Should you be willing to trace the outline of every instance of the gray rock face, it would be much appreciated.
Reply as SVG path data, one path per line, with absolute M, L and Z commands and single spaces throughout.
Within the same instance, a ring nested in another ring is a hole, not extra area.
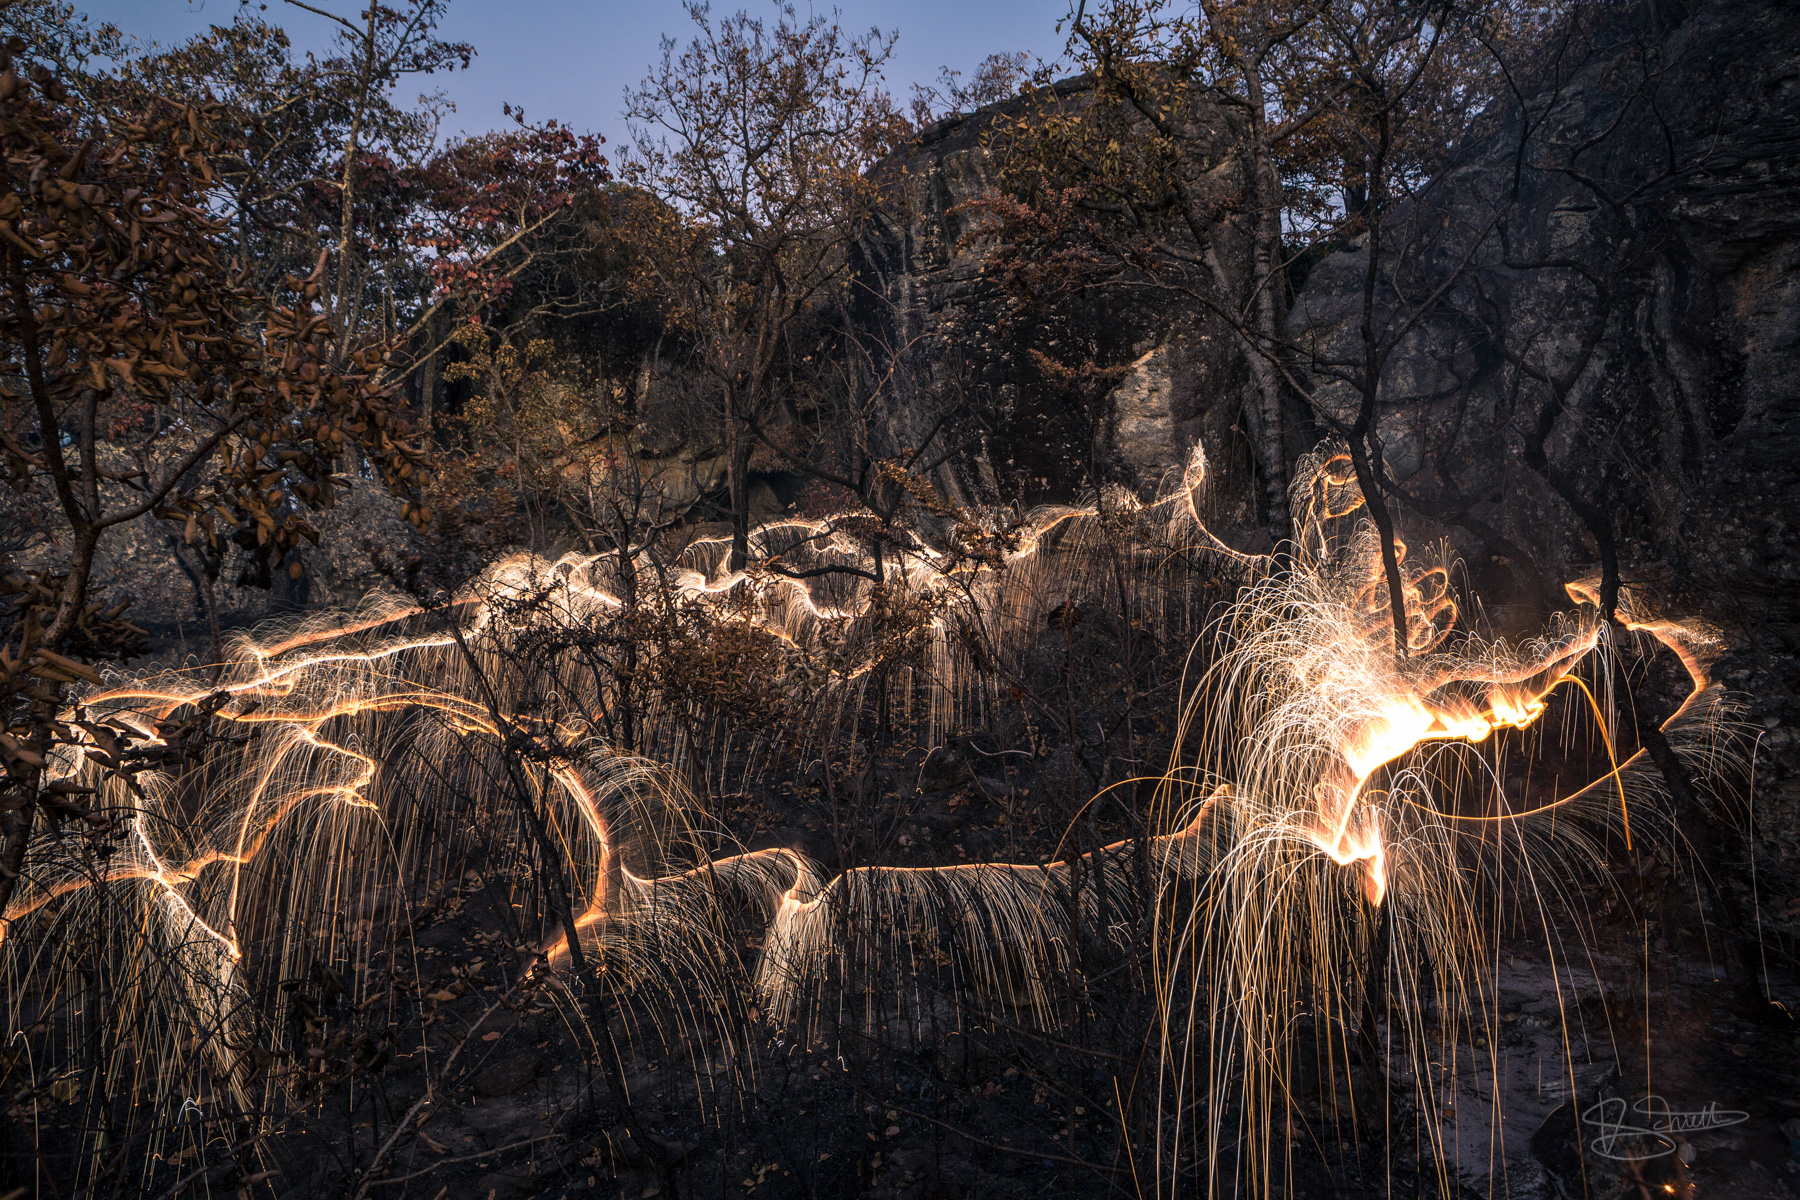
M 1800 447 L 1800 7 L 1774 0 L 1717 0 L 1631 9 L 1597 35 L 1592 58 L 1570 77 L 1505 216 L 1506 249 L 1491 218 L 1509 190 L 1520 128 L 1503 126 L 1396 218 L 1390 239 L 1412 248 L 1411 296 L 1427 293 L 1467 261 L 1471 265 L 1398 346 L 1383 375 L 1377 429 L 1403 535 L 1422 542 L 1448 537 L 1500 625 L 1525 633 L 1562 599 L 1561 583 L 1598 571 L 1598 547 L 1586 524 L 1525 459 L 1546 395 L 1519 366 L 1574 375 L 1545 451 L 1547 463 L 1608 516 L 1626 579 L 1671 612 L 1699 614 L 1724 628 L 1734 649 L 1724 678 L 1755 697 L 1749 716 L 1766 734 L 1759 784 L 1765 853 L 1800 865 L 1800 742 L 1788 733 L 1800 716 Z M 907 347 L 919 365 L 902 386 L 888 433 L 898 445 L 921 438 L 945 400 L 981 417 L 973 450 L 940 482 L 954 495 L 1038 498 L 1090 467 L 1147 490 L 1201 440 L 1225 499 L 1221 524 L 1253 525 L 1246 447 L 1236 427 L 1245 367 L 1225 336 L 1189 304 L 1120 287 L 1058 298 L 1025 312 L 989 276 L 970 207 L 998 178 L 992 129 L 1022 111 L 1013 101 L 926 129 L 913 149 L 884 166 L 890 200 L 864 247 L 864 328 L 889 347 Z M 1315 264 L 1295 301 L 1288 326 L 1322 409 L 1348 414 L 1356 398 L 1330 369 L 1354 361 L 1366 251 L 1350 248 Z M 1037 368 L 1039 354 L 1067 362 L 1085 356 L 1119 372 L 1104 386 L 1076 396 Z M 1574 174 L 1545 168 L 1561 147 L 1590 139 Z M 1397 321 L 1412 311 L 1390 287 L 1381 299 Z M 1083 83 L 1059 85 L 1059 103 L 1083 103 Z M 1608 290 L 1603 304 L 1582 273 L 1553 263 L 1578 263 Z M 1583 177 L 1625 203 L 1615 210 Z M 1647 53 L 1655 73 L 1632 66 Z
M 1248 453 L 1233 425 L 1245 374 L 1237 353 L 1194 303 L 1168 293 L 1126 284 L 1084 286 L 1028 303 L 1008 294 L 995 273 L 991 245 L 982 239 L 979 201 L 1001 182 L 997 132 L 1026 113 L 1028 101 L 1014 99 L 927 127 L 909 149 L 877 168 L 887 197 L 873 229 L 861 242 L 859 324 L 866 335 L 899 362 L 885 433 L 895 447 L 915 446 L 945 418 L 970 449 L 945 467 L 937 483 L 960 501 L 1065 499 L 1084 485 L 1118 481 L 1148 492 L 1201 440 L 1225 477 L 1233 476 Z M 1089 83 L 1076 78 L 1055 86 L 1045 104 L 1050 111 L 1089 104 Z M 1221 110 L 1195 113 L 1198 128 L 1217 127 L 1222 146 L 1229 135 L 1229 118 Z
M 1594 138 L 1574 173 L 1526 168 L 1516 203 L 1503 214 L 1511 252 L 1493 235 L 1475 247 L 1472 268 L 1404 340 L 1383 383 L 1378 427 L 1391 475 L 1413 502 L 1395 507 L 1414 534 L 1454 537 L 1482 591 L 1539 611 L 1562 581 L 1598 570 L 1598 549 L 1588 527 L 1524 457 L 1549 392 L 1519 366 L 1570 377 L 1566 406 L 1544 446 L 1547 462 L 1605 514 L 1617 538 L 1624 582 L 1652 592 L 1667 612 L 1699 614 L 1722 627 L 1733 648 L 1724 679 L 1752 695 L 1751 720 L 1767 733 L 1758 781 L 1764 869 L 1800 867 L 1800 757 L 1787 731 L 1800 716 L 1794 689 L 1800 644 L 1800 271 L 1800 8 L 1773 0 L 1713 0 L 1670 29 L 1641 11 L 1602 33 L 1600 54 L 1574 77 L 1529 161 L 1549 163 L 1568 145 Z M 1445 280 L 1471 242 L 1453 231 L 1482 228 L 1507 192 L 1520 133 L 1516 123 L 1498 133 L 1394 220 L 1394 241 L 1444 227 L 1441 252 L 1409 278 L 1413 294 Z M 1366 253 L 1351 250 L 1327 258 L 1312 270 L 1290 316 L 1290 333 L 1308 349 L 1321 403 L 1347 412 L 1354 400 L 1330 369 L 1353 358 Z M 1657 74 L 1644 81 L 1631 56 L 1647 50 Z M 1384 298 L 1394 313 L 1405 308 L 1390 290 Z M 1602 304 L 1584 269 L 1606 290 Z M 1775 890 L 1794 895 L 1791 875 Z
M 244 558 L 235 548 L 228 551 L 212 589 L 222 629 L 229 633 L 275 616 L 321 605 L 353 605 L 384 580 L 376 556 L 405 553 L 414 543 L 411 528 L 398 517 L 398 502 L 375 481 L 359 481 L 339 491 L 331 508 L 304 514 L 320 535 L 320 544 L 305 555 L 305 574 L 296 581 L 279 572 L 268 589 L 237 585 Z M 181 525 L 146 517 L 111 529 L 101 543 L 94 569 L 94 596 L 133 598 L 128 618 L 150 629 L 156 647 L 181 659 L 190 656 L 210 662 L 210 639 L 201 554 L 184 546 Z M 13 556 L 11 569 L 64 569 L 67 560 L 62 546 L 51 542 Z

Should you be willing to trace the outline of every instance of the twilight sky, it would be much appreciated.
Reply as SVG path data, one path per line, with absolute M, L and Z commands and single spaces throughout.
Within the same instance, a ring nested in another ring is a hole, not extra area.
M 615 147 L 626 132 L 619 116 L 624 88 L 637 85 L 659 54 L 659 36 L 670 33 L 685 42 L 692 27 L 677 0 L 453 0 L 439 36 L 472 42 L 479 53 L 470 70 L 423 81 L 446 92 L 458 108 L 445 123 L 446 134 L 480 131 L 503 124 L 502 103 L 521 104 L 532 119 L 554 117 L 578 128 L 603 133 Z M 1071 9 L 1068 0 L 838 0 L 844 28 L 858 33 L 873 25 L 900 33 L 887 73 L 887 89 L 904 105 L 911 97 L 910 84 L 935 82 L 940 66 L 961 70 L 966 78 L 988 53 L 1022 50 L 1055 61 L 1064 47 L 1055 25 Z M 238 0 L 73 0 L 96 21 L 110 21 L 138 40 L 170 44 L 235 18 Z M 330 41 L 330 21 L 276 0 L 257 0 L 266 5 L 265 18 L 287 27 L 297 49 L 322 48 Z M 754 15 L 773 14 L 771 0 L 714 0 L 715 17 L 744 8 Z M 359 0 L 317 0 L 317 5 L 353 18 L 361 6 Z M 813 11 L 830 12 L 829 0 L 811 6 Z M 795 5 L 804 17 L 809 7 L 803 0 Z

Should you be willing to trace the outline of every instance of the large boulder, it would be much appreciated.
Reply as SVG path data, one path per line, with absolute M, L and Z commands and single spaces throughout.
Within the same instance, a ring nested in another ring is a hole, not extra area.
M 1105 483 L 1124 483 L 1144 493 L 1154 490 L 1200 440 L 1221 470 L 1221 486 L 1243 475 L 1249 452 L 1234 425 L 1246 372 L 1227 334 L 1191 300 L 1135 282 L 1090 283 L 1033 299 L 1003 285 L 995 268 L 994 246 L 982 237 L 981 201 L 1005 189 L 1006 130 L 1017 124 L 1068 115 L 1094 102 L 1091 80 L 1076 77 L 1035 95 L 1010 100 L 934 123 L 875 170 L 885 199 L 859 247 L 857 325 L 878 354 L 897 364 L 883 431 L 892 447 L 909 449 L 933 434 L 962 449 L 940 472 L 939 486 L 961 502 L 1061 500 Z M 1233 134 L 1231 116 L 1209 106 L 1192 115 L 1197 128 L 1215 133 L 1223 157 Z

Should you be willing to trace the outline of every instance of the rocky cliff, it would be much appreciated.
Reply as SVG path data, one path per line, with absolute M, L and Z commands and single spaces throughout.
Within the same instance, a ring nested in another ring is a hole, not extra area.
M 889 433 L 896 446 L 914 443 L 949 414 L 948 436 L 968 448 L 938 482 L 964 501 L 1065 500 L 1099 484 L 1120 483 L 1148 493 L 1184 462 L 1195 441 L 1203 442 L 1225 480 L 1220 493 L 1236 496 L 1250 456 L 1235 426 L 1235 397 L 1244 386 L 1243 364 L 1216 323 L 1191 304 L 1127 284 L 1085 284 L 1042 296 L 1024 296 L 998 279 L 978 204 L 1005 181 L 1006 130 L 1020 120 L 1053 119 L 1092 103 L 1091 81 L 1079 78 L 1061 82 L 1044 97 L 1006 101 L 926 127 L 909 147 L 877 168 L 887 199 L 861 249 L 860 328 L 901 363 Z M 1215 129 L 1222 149 L 1232 136 L 1229 114 L 1208 108 L 1193 114 L 1198 125 Z
M 1563 599 L 1559 584 L 1600 569 L 1596 534 L 1548 481 L 1554 474 L 1605 517 L 1626 584 L 1719 625 L 1730 644 L 1723 679 L 1749 696 L 1758 758 L 1759 868 L 1781 879 L 1762 899 L 1764 919 L 1794 933 L 1785 898 L 1800 894 L 1800 824 L 1800 699 L 1800 196 L 1800 7 L 1775 0 L 1639 5 L 1596 30 L 1583 59 L 1550 70 L 1521 113 L 1498 113 L 1488 135 L 1395 217 L 1389 240 L 1414 257 L 1403 267 L 1390 255 L 1378 301 L 1390 329 L 1409 329 L 1383 374 L 1378 431 L 1403 536 L 1451 542 L 1498 619 L 1525 629 Z M 865 249 L 865 329 L 917 360 L 892 424 L 896 443 L 918 438 L 945 406 L 967 417 L 975 435 L 949 486 L 979 498 L 1066 497 L 1074 480 L 1123 480 L 1148 489 L 1199 440 L 1219 471 L 1226 522 L 1253 529 L 1248 453 L 1237 423 L 1245 369 L 1226 338 L 1192 307 L 1129 288 L 1101 289 L 1023 305 L 992 281 L 968 205 L 994 184 L 1002 151 L 993 132 L 1023 111 L 1014 101 L 927 128 L 912 149 L 884 166 L 890 200 Z M 1338 369 L 1355 360 L 1367 253 L 1359 244 L 1327 256 L 1308 273 L 1289 314 L 1297 370 L 1319 408 L 1342 415 L 1352 406 Z M 1090 360 L 1108 373 L 1085 393 L 1044 369 L 1043 360 Z M 1549 392 L 1534 371 L 1566 389 L 1536 468 L 1529 461 Z M 1088 87 L 1078 79 L 1057 88 L 1056 104 L 1085 104 Z
M 1670 609 L 1706 616 L 1730 641 L 1723 680 L 1751 696 L 1749 713 L 1761 744 L 1757 801 L 1765 886 L 1777 864 L 1800 866 L 1800 748 L 1794 736 L 1800 624 L 1800 224 L 1800 8 L 1773 0 L 1713 0 L 1674 20 L 1650 7 L 1600 31 L 1600 51 L 1561 82 L 1560 99 L 1540 92 L 1527 103 L 1543 125 L 1529 135 L 1517 114 L 1396 220 L 1397 241 L 1433 227 L 1452 231 L 1411 277 L 1396 259 L 1384 312 L 1412 316 L 1398 285 L 1448 288 L 1405 339 L 1381 390 L 1380 433 L 1404 522 L 1418 535 L 1453 537 L 1475 573 L 1515 600 L 1600 566 L 1598 536 L 1550 482 L 1555 472 L 1599 513 L 1617 544 L 1622 579 Z M 1315 267 L 1290 314 L 1292 336 L 1312 354 L 1317 397 L 1330 408 L 1351 404 L 1329 368 L 1354 356 L 1367 253 L 1353 247 Z M 1535 468 L 1529 454 L 1552 397 L 1549 378 L 1567 391 Z M 1765 907 L 1769 922 L 1792 921 L 1779 903 Z M 1797 880 L 1784 876 L 1775 895 L 1793 896 Z

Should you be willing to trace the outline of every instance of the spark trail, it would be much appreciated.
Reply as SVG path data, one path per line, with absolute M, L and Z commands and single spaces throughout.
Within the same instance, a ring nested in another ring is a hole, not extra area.
M 953 950 L 964 984 L 1052 1020 L 1073 959 L 1069 920 L 1125 943 L 1133 910 L 1153 915 L 1165 1087 L 1211 1097 L 1213 1145 L 1236 1098 L 1249 1119 L 1239 1153 L 1270 1179 L 1283 1052 L 1300 999 L 1350 1027 L 1378 908 L 1409 928 L 1397 951 L 1470 1010 L 1483 1004 L 1475 963 L 1488 935 L 1459 861 L 1542 838 L 1534 819 L 1551 810 L 1625 832 L 1633 807 L 1654 806 L 1656 782 L 1641 749 L 1568 794 L 1522 808 L 1465 756 L 1429 752 L 1532 726 L 1608 642 L 1591 583 L 1571 584 L 1574 609 L 1523 645 L 1482 637 L 1462 622 L 1447 562 L 1404 560 L 1407 657 L 1396 658 L 1379 548 L 1343 456 L 1317 455 L 1296 474 L 1296 509 L 1306 514 L 1292 572 L 1271 575 L 1267 560 L 1231 549 L 1198 519 L 1206 468 L 1199 452 L 1158 502 L 1040 511 L 972 555 L 917 535 L 876 565 L 841 519 L 775 522 L 755 532 L 760 566 L 727 572 L 724 544 L 700 541 L 662 570 L 661 612 L 696 605 L 727 614 L 780 649 L 774 667 L 824 703 L 867 686 L 895 610 L 915 603 L 933 736 L 958 724 L 980 673 L 960 629 L 986 628 L 994 645 L 1023 636 L 1084 572 L 1097 539 L 1118 537 L 1120 512 L 1160 544 L 1144 556 L 1203 555 L 1248 581 L 1213 633 L 1209 666 L 1183 706 L 1177 757 L 1158 786 L 1148 843 L 1121 842 L 1056 863 L 862 867 L 831 876 L 795 849 L 711 856 L 679 774 L 607 743 L 596 717 L 622 704 L 617 685 L 583 669 L 578 634 L 624 611 L 616 557 L 506 558 L 441 607 L 378 596 L 354 614 L 310 618 L 267 640 L 244 639 L 215 683 L 198 671 L 120 680 L 81 698 L 88 741 L 54 764 L 60 776 L 93 782 L 123 822 L 122 842 L 100 860 L 71 839 L 40 838 L 0 933 L 15 981 L 30 976 L 34 935 L 62 905 L 128 896 L 180 965 L 184 1005 L 226 1071 L 249 1042 L 245 955 L 266 942 L 276 978 L 302 970 L 306 937 L 385 878 L 429 862 L 434 812 L 497 813 L 496 793 L 526 779 L 581 888 L 576 934 L 606 949 L 620 976 L 666 988 L 743 986 L 774 1024 L 796 1024 L 835 976 Z M 1693 688 L 1665 729 L 1680 751 L 1710 770 L 1728 705 L 1707 671 L 1717 644 L 1700 625 L 1634 609 L 1627 593 L 1621 618 L 1679 654 Z M 140 774 L 134 791 L 105 769 L 123 735 L 154 741 L 171 718 L 203 708 L 244 743 L 225 766 Z M 723 971 L 712 918 L 725 902 L 753 910 L 764 927 L 761 956 L 748 979 Z M 680 711 L 650 706 L 645 744 L 680 745 Z M 1595 702 L 1599 738 L 1614 752 L 1606 706 Z M 1563 842 L 1597 856 L 1576 821 Z M 521 649 L 565 647 L 523 669 Z M 1427 1055 L 1422 1025 L 1405 1038 L 1414 1059 Z M 561 930 L 542 950 L 552 962 L 568 949 Z

